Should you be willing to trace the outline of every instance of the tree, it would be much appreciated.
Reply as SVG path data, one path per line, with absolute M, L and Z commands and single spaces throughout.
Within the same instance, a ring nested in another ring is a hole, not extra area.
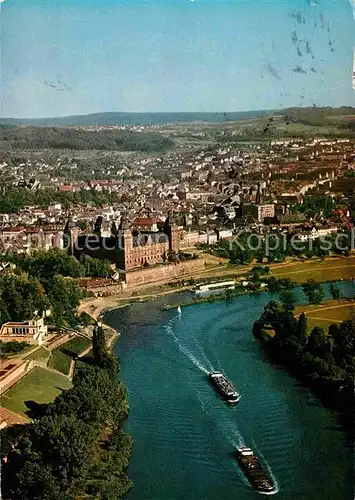
M 307 349 L 311 355 L 321 357 L 322 354 L 324 354 L 325 350 L 327 338 L 326 334 L 323 328 L 317 326 L 312 329 L 308 339 Z
M 266 304 L 264 308 L 264 311 L 261 317 L 262 320 L 269 321 L 277 321 L 280 317 L 280 315 L 284 312 L 282 303 L 276 300 L 272 300 Z
M 305 340 L 307 335 L 307 318 L 305 314 L 303 313 L 300 314 L 297 325 L 296 334 L 299 340 L 300 339 Z
M 321 284 L 312 279 L 310 279 L 306 281 L 308 282 L 303 283 L 302 286 L 303 291 L 307 297 L 310 304 L 317 304 L 321 303 L 324 297 L 324 292 Z
M 74 280 L 70 278 L 58 275 L 50 279 L 45 282 L 45 288 L 52 307 L 53 312 L 52 315 L 54 323 L 59 326 L 75 326 L 77 322 L 75 314 L 77 308 L 82 294 L 80 288 Z
M 73 416 L 55 415 L 46 416 L 30 425 L 28 437 L 23 444 L 22 451 L 26 450 L 24 465 L 17 475 L 17 486 L 15 490 L 16 496 L 25 499 L 38 499 L 74 498 L 81 493 L 91 464 L 93 460 L 92 453 L 95 438 L 97 438 L 97 428 L 81 421 Z
M 338 300 L 340 299 L 342 294 L 340 289 L 333 283 L 329 283 L 329 290 L 331 295 L 333 299 L 334 300 Z
M 294 311 L 296 302 L 296 298 L 293 292 L 289 290 L 284 290 L 280 295 L 280 300 L 283 306 L 284 311 L 288 313 Z
M 48 500 L 86 498 L 106 498 L 112 500 L 123 498 L 132 484 L 125 473 L 131 456 L 132 439 L 121 430 L 122 422 L 128 415 L 127 394 L 118 377 L 118 359 L 107 353 L 107 361 L 104 368 L 92 363 L 75 371 L 72 388 L 63 392 L 45 408 L 44 414 L 32 423 L 10 431 L 6 429 L 2 431 L 2 450 L 3 466 L 2 497 L 6 500 Z M 102 329 L 97 328 L 98 344 L 102 343 Z
M 106 344 L 105 336 L 103 328 L 100 326 L 95 326 L 93 333 L 93 337 L 92 341 L 93 345 L 93 351 L 95 363 L 99 366 L 103 367 L 104 366 L 108 356 L 108 352 Z

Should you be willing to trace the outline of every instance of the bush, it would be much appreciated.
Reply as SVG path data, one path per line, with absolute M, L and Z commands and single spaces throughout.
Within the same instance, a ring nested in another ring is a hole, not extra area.
M 28 347 L 30 346 L 30 344 L 26 342 L 18 342 L 14 341 L 8 342 L 4 342 L 0 341 L 0 356 L 2 357 L 8 355 L 14 354 L 18 354 L 22 352 Z

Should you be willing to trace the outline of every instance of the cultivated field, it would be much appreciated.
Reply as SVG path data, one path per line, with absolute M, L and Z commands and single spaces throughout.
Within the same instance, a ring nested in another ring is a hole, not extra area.
M 308 321 L 308 329 L 310 330 L 315 326 L 319 326 L 327 330 L 330 324 L 338 324 L 345 320 L 349 319 L 355 315 L 355 300 L 340 299 L 342 300 L 330 300 L 318 305 L 309 305 L 296 307 L 296 315 L 300 314 L 303 312 L 305 313 Z
M 298 261 L 293 261 L 276 267 L 270 266 L 271 268 L 272 274 L 278 277 L 288 278 L 298 283 L 302 283 L 310 279 L 321 282 L 320 281 L 350 280 L 355 279 L 355 256 L 353 255 L 346 258 L 331 258 L 323 260 L 314 260 L 302 262 Z

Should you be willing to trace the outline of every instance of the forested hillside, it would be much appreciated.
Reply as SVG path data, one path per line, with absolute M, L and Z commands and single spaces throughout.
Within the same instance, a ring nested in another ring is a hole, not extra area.
M 156 152 L 164 151 L 174 146 L 174 142 L 158 133 L 150 132 L 138 132 L 119 130 L 107 130 L 91 131 L 82 129 L 53 127 L 26 127 L 0 126 L 0 148 L 6 150 L 27 149 L 31 150 L 46 149 L 50 148 L 55 149 L 94 150 L 127 151 Z

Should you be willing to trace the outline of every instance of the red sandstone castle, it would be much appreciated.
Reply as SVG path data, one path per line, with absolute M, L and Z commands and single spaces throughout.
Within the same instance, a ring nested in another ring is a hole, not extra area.
M 155 218 L 149 217 L 137 219 L 131 224 L 126 218 L 122 218 L 117 229 L 113 222 L 109 236 L 104 236 L 102 229 L 103 219 L 99 218 L 95 224 L 95 231 L 88 235 L 80 234 L 80 231 L 70 219 L 67 223 L 65 230 L 67 241 L 67 247 L 72 254 L 80 258 L 82 253 L 97 258 L 106 259 L 115 264 L 117 268 L 126 271 L 142 267 L 166 262 L 174 257 L 179 249 L 180 229 L 175 223 L 171 215 L 164 222 Z

